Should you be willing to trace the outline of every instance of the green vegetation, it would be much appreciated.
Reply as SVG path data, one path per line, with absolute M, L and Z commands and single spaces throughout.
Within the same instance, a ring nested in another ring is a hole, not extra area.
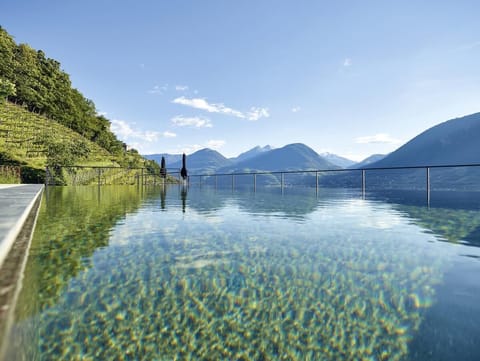
M 43 182 L 46 176 L 45 167 L 49 169 L 49 178 L 56 184 L 72 184 L 73 179 L 78 184 L 90 184 L 99 180 L 97 171 L 70 168 L 67 173 L 66 167 L 79 166 L 123 168 L 146 168 L 149 174 L 159 174 L 159 167 L 154 161 L 146 160 L 134 149 L 127 150 L 127 145 L 117 139 L 110 129 L 110 121 L 97 113 L 94 103 L 82 95 L 77 89 L 73 88 L 68 74 L 61 70 L 59 61 L 47 58 L 41 50 L 37 51 L 25 44 L 16 44 L 12 37 L 0 26 L 0 165 L 21 166 L 21 182 Z M 120 183 L 135 176 L 137 171 L 124 171 L 120 174 L 118 170 L 102 170 L 102 183 Z
M 21 179 L 20 170 L 20 168 L 15 166 L 4 166 L 0 165 L 0 184 L 13 184 L 20 183 Z
M 16 44 L 14 40 L 5 30 L 0 27 L 0 96 L 24 107 L 28 110 L 43 115 L 48 118 L 52 119 L 91 140 L 110 152 L 117 154 L 122 151 L 123 145 L 110 130 L 110 122 L 104 117 L 97 114 L 94 103 L 82 95 L 77 89 L 73 88 L 68 74 L 61 69 L 58 61 L 46 57 L 45 53 L 41 49 L 37 51 L 26 44 Z
M 22 182 L 43 182 L 45 178 L 45 167 L 49 167 L 56 184 L 70 184 L 63 168 L 75 165 L 96 167 L 137 168 L 146 168 L 150 171 L 158 174 L 159 168 L 155 162 L 143 159 L 134 149 L 117 153 L 112 153 L 74 131 L 56 122 L 7 102 L 0 105 L 0 164 L 16 166 L 21 166 Z M 83 177 L 85 184 L 98 181 L 96 172 L 91 178 Z M 103 179 L 108 180 L 108 173 L 103 174 Z M 75 172 L 81 175 L 81 169 Z

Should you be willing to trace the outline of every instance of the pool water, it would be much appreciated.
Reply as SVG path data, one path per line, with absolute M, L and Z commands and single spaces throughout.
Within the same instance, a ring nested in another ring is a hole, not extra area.
M 480 360 L 480 352 L 480 213 L 478 209 L 438 207 L 383 200 L 346 191 L 326 190 L 316 194 L 314 190 L 237 192 L 206 189 L 113 187 L 55 187 L 47 189 L 41 207 L 6 355 L 8 360 Z

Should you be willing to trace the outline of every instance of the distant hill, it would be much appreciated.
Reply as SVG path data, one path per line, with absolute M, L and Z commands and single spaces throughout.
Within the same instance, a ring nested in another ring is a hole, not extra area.
M 331 163 L 323 158 L 312 149 L 305 145 L 300 143 L 293 143 L 280 148 L 271 150 L 258 155 L 255 157 L 239 162 L 219 170 L 221 172 L 233 172 L 252 171 L 256 170 L 261 171 L 298 170 L 331 169 L 338 169 L 339 167 Z
M 194 174 L 215 172 L 218 169 L 230 165 L 232 162 L 217 151 L 210 149 L 206 148 L 198 151 L 192 154 L 187 156 L 187 168 L 190 174 Z M 179 161 L 167 166 L 167 168 L 176 168 L 180 169 L 182 166 L 182 160 Z
M 323 153 L 319 155 L 331 163 L 338 166 L 342 168 L 347 168 L 355 164 L 355 162 L 347 158 L 339 156 L 335 154 L 327 152 Z
M 165 157 L 166 166 L 167 168 L 171 168 L 172 164 L 176 163 L 181 162 L 182 156 L 182 154 L 175 154 L 161 153 L 159 154 L 151 154 L 143 155 L 144 158 L 155 161 L 159 165 L 161 165 L 161 161 L 162 157 Z
M 358 169 L 363 168 L 375 162 L 379 161 L 384 158 L 385 158 L 386 155 L 382 154 L 374 154 L 370 156 L 361 161 L 350 166 L 347 168 L 353 168 Z
M 365 165 L 365 168 L 380 168 L 385 167 L 443 165 L 480 164 L 480 112 L 467 116 L 450 120 L 437 125 L 423 132 L 396 150 L 378 161 Z M 371 170 L 366 172 L 366 178 L 367 190 L 384 189 L 411 189 L 424 190 L 426 186 L 426 176 L 425 169 L 415 169 L 413 170 L 387 170 L 381 171 Z M 432 169 L 430 176 L 432 190 L 449 190 L 476 191 L 480 190 L 480 167 L 468 168 L 454 168 Z M 345 187 L 359 187 L 361 181 L 360 175 L 354 172 L 326 177 L 320 181 L 326 186 Z M 361 168 L 357 165 L 353 168 Z
M 408 142 L 381 160 L 370 164 L 371 167 L 411 166 L 434 165 L 480 163 L 480 113 L 474 114 L 450 120 L 437 125 L 425 131 Z
M 247 151 L 242 153 L 238 156 L 234 158 L 230 158 L 231 161 L 236 163 L 244 161 L 248 159 L 250 159 L 273 149 L 270 145 L 266 145 L 265 147 L 257 146 Z

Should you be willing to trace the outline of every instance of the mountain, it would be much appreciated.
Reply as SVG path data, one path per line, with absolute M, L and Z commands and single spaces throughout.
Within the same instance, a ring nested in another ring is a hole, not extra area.
M 153 160 L 156 162 L 160 165 L 161 165 L 161 161 L 162 157 L 165 157 L 166 167 L 170 169 L 171 165 L 181 161 L 182 159 L 182 155 L 180 154 L 175 154 L 161 153 L 159 154 L 155 154 L 143 155 L 143 157 L 149 160 Z
M 231 172 L 252 171 L 256 170 L 260 171 L 299 170 L 330 169 L 336 169 L 340 167 L 331 163 L 323 158 L 312 149 L 305 145 L 300 143 L 294 143 L 283 147 L 264 152 L 252 158 L 241 161 L 219 170 L 221 172 Z
M 327 152 L 323 153 L 321 153 L 320 156 L 328 161 L 333 164 L 338 166 L 342 168 L 347 168 L 355 164 L 355 162 L 347 158 L 339 156 L 335 154 Z
M 399 148 L 382 159 L 366 165 L 365 168 L 401 167 L 418 166 L 476 164 L 480 164 L 480 112 L 466 116 L 446 121 L 426 130 Z M 426 169 L 406 169 L 404 170 L 370 170 L 366 172 L 367 191 L 387 189 L 392 190 L 426 190 Z M 444 168 L 432 169 L 430 175 L 431 187 L 433 191 L 444 190 L 480 191 L 480 167 L 461 167 L 459 168 Z M 361 182 L 358 172 L 346 173 L 327 177 L 321 180 L 322 184 L 326 186 L 345 187 L 359 187 Z M 357 164 L 354 168 L 360 168 Z
M 267 145 L 263 147 L 257 146 L 247 151 L 242 153 L 238 156 L 234 158 L 230 158 L 230 160 L 236 163 L 241 162 L 254 157 L 265 152 L 269 151 L 273 149 L 270 145 Z
M 371 167 L 413 166 L 432 165 L 446 165 L 476 163 L 480 163 L 480 112 L 466 116 L 450 120 L 437 125 L 425 131 L 408 142 L 381 160 L 370 164 Z
M 220 168 L 225 167 L 231 164 L 232 162 L 217 151 L 210 149 L 206 148 L 198 151 L 187 156 L 187 168 L 190 174 L 212 173 L 216 171 Z M 167 164 L 167 168 L 176 168 L 180 169 L 182 166 L 182 160 L 174 163 L 169 166 Z
M 350 166 L 347 168 L 360 169 L 366 167 L 366 166 L 378 161 L 379 161 L 387 156 L 383 154 L 374 154 L 370 156 L 361 161 Z

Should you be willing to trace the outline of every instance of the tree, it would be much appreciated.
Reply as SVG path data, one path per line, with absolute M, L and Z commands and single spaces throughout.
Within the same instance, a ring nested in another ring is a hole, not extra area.
M 8 97 L 17 95 L 16 94 L 16 89 L 15 84 L 8 80 L 0 78 L 0 101 L 6 100 Z
M 188 174 L 186 166 L 186 156 L 184 152 L 182 156 L 182 161 L 181 176 L 183 179 L 185 181 L 188 175 Z
M 165 159 L 162 155 L 161 163 L 160 174 L 162 178 L 166 178 L 167 172 L 165 161 Z
M 14 82 L 15 62 L 14 63 L 15 56 L 15 52 L 16 46 L 15 42 L 11 36 L 0 26 L 0 77 Z

